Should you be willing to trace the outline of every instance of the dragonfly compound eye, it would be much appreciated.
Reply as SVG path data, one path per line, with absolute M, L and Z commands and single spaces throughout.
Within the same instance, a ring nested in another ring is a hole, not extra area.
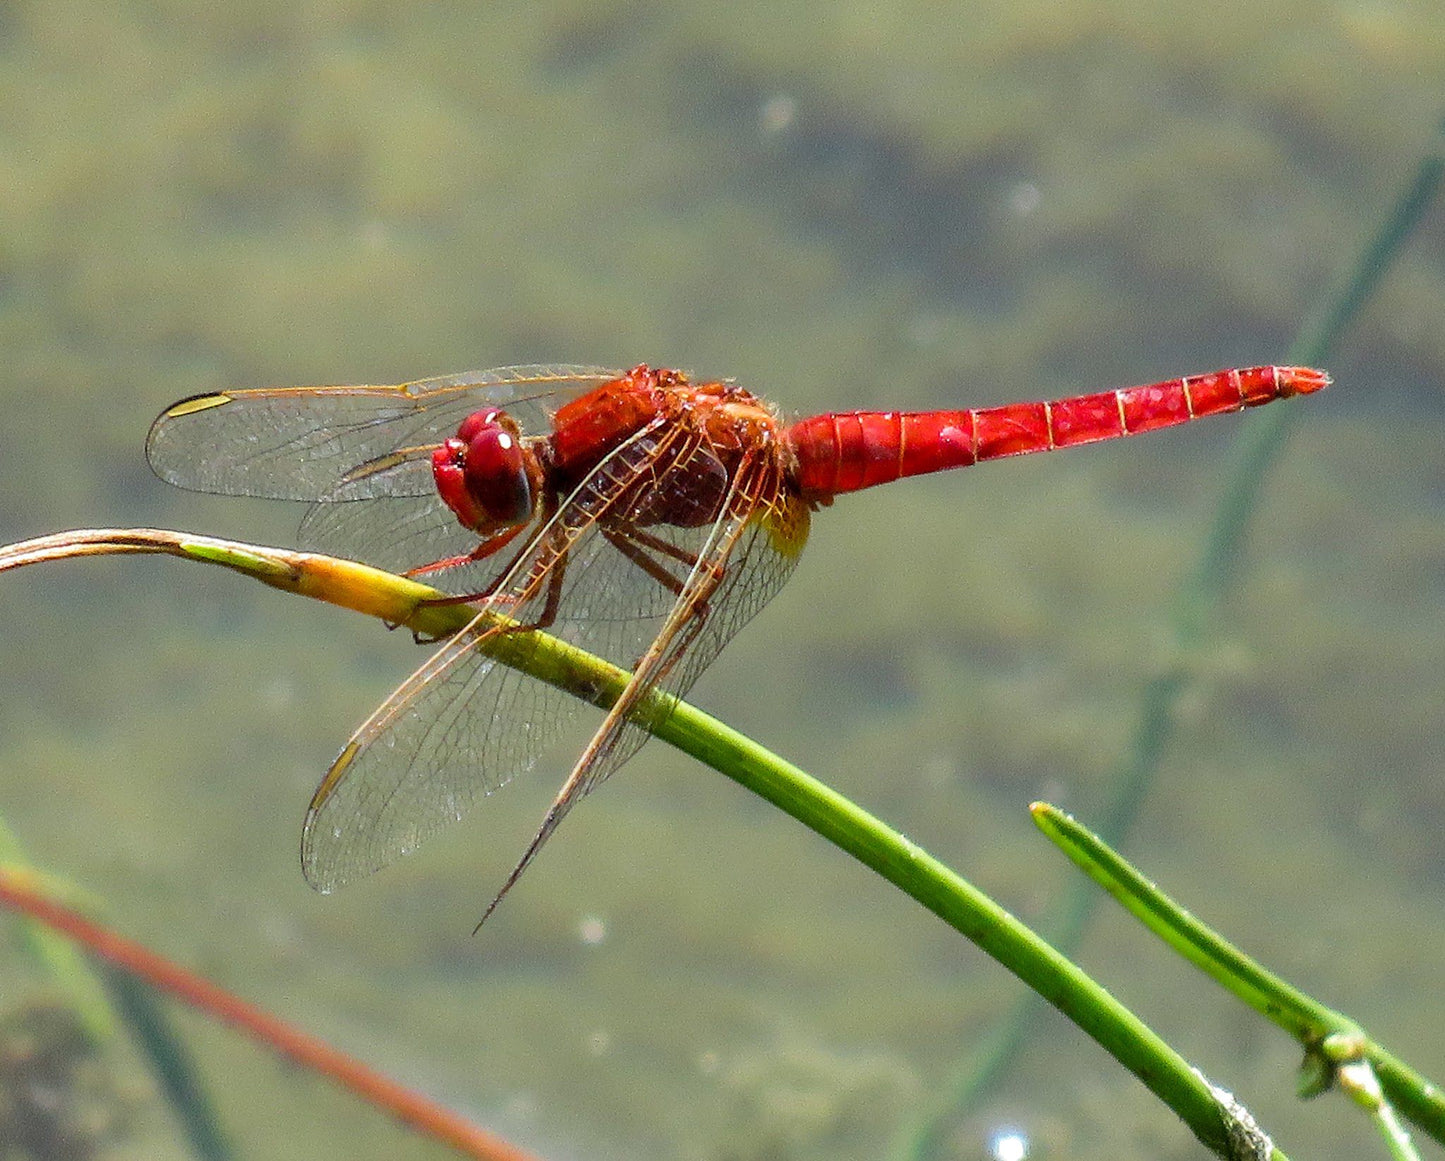
M 439 496 L 463 526 L 486 536 L 529 520 L 535 503 L 528 453 L 515 421 L 498 409 L 475 412 L 462 422 L 456 437 L 445 440 L 432 454 L 433 475 Z
M 478 509 L 497 527 L 522 523 L 530 518 L 535 503 L 526 460 L 527 454 L 517 425 L 505 412 L 477 412 L 466 420 L 459 431 L 459 440 L 465 441 L 464 478 L 467 492 Z

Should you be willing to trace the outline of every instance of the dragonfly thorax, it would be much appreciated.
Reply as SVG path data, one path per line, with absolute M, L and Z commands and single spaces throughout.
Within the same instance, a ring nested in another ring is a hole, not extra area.
M 432 454 L 433 474 L 439 495 L 464 526 L 485 536 L 529 521 L 533 514 L 542 473 L 535 454 L 524 439 L 516 422 L 503 411 L 493 408 L 472 413 L 461 423 L 456 436 L 443 442 Z

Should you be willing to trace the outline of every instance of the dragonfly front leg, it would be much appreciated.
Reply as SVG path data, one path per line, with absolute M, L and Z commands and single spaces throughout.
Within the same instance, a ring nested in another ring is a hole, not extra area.
M 555 622 L 560 606 L 563 584 L 567 565 L 568 549 L 563 548 L 557 555 L 547 577 L 547 593 L 543 610 L 537 622 L 520 628 L 531 630 L 546 630 Z
M 498 612 L 521 604 L 533 594 L 540 573 L 545 574 L 546 594 L 543 610 L 536 621 L 505 626 L 504 632 L 518 632 L 547 629 L 555 622 L 559 610 L 569 551 L 566 546 L 542 552 L 542 559 L 548 562 L 540 571 L 535 561 L 529 570 L 533 579 L 524 585 L 521 594 L 496 595 L 498 587 L 508 580 L 529 554 L 537 551 L 538 537 L 528 539 L 498 571 L 494 579 L 482 591 L 425 599 L 424 605 L 445 605 L 491 601 Z M 530 525 L 518 524 L 484 541 L 469 556 L 456 558 L 459 564 L 485 558 L 497 552 Z M 536 522 L 544 531 L 555 513 L 555 505 L 547 505 Z
M 439 560 L 407 570 L 403 575 L 408 578 L 414 579 L 485 559 L 495 554 L 517 537 L 528 525 L 520 524 L 507 529 L 481 542 L 469 553 Z M 496 579 L 484 589 L 470 593 L 430 599 L 423 603 L 441 605 L 473 602 L 491 596 L 501 578 L 506 575 L 526 551 L 525 545 L 498 571 Z

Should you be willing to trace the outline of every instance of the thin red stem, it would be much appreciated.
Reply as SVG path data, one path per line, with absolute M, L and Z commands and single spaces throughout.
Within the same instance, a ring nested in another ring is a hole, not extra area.
M 82 944 L 94 955 L 142 979 L 155 988 L 241 1029 L 290 1060 L 323 1074 L 422 1133 L 480 1161 L 536 1161 L 534 1156 L 469 1122 L 421 1094 L 407 1088 L 318 1039 L 299 1030 L 135 942 L 101 926 L 28 886 L 21 876 L 0 869 L 0 902 L 49 926 Z

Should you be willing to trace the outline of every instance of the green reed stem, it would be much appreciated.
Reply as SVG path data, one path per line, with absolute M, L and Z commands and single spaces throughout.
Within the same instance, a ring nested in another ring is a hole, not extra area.
M 103 980 L 71 941 L 29 916 L 20 916 L 24 941 L 80 1021 L 88 1036 L 98 1045 L 113 1038 L 119 1025 L 129 1029 L 154 1072 L 196 1155 L 206 1161 L 225 1161 L 232 1156 L 212 1105 L 186 1051 L 145 990 L 136 988 L 122 973 L 106 972 Z M 0 817 L 0 866 L 11 874 L 47 882 L 47 889 L 59 899 L 73 898 L 82 892 L 35 869 L 26 859 L 16 836 Z
M 1062 811 L 1042 802 L 1030 807 L 1039 829 L 1149 930 L 1228 991 L 1294 1037 L 1310 1056 L 1326 1064 L 1325 1082 L 1314 1081 L 1307 1096 L 1337 1082 L 1381 1123 L 1382 1131 L 1399 1138 L 1387 1106 L 1396 1104 L 1406 1117 L 1439 1142 L 1445 1145 L 1445 1091 L 1411 1070 L 1401 1069 L 1398 1060 L 1368 1038 L 1351 1018 L 1319 1002 L 1258 963 L 1169 898 L 1107 843 Z M 1344 1070 L 1362 1063 L 1369 1071 L 1353 1078 Z
M 1237 557 L 1248 519 L 1256 505 L 1264 473 L 1288 431 L 1293 409 L 1270 409 L 1246 427 L 1230 479 L 1195 571 L 1182 587 L 1174 618 L 1176 642 L 1185 647 L 1196 644 Z M 1391 261 L 1435 194 L 1445 169 L 1445 160 L 1436 152 L 1423 161 L 1413 182 L 1364 253 L 1346 284 L 1304 329 L 1291 349 L 1290 362 L 1322 363 L 1336 337 L 1369 298 Z M 1173 707 L 1188 678 L 1181 667 L 1152 681 L 1144 696 L 1140 719 L 1104 833 L 1125 834 L 1171 733 Z M 949 1098 L 929 1121 L 910 1130 L 904 1152 L 916 1158 L 928 1155 L 942 1116 L 995 1077 L 1021 1040 L 1029 1006 L 1025 1002 L 955 1080 Z M 29 928 L 27 937 L 93 1033 L 102 1034 L 115 1024 L 101 987 L 72 948 L 45 930 Z M 230 566 L 278 587 L 296 590 L 285 567 L 271 573 L 199 537 L 190 539 L 189 557 Z M 461 626 L 468 614 L 458 606 L 419 606 L 412 628 L 435 636 Z M 1071 902 L 1057 926 L 1062 947 L 1074 946 L 1089 911 L 1085 893 L 1070 893 Z M 24 865 L 18 845 L 0 820 L 0 862 Z M 615 670 L 603 691 L 593 688 L 589 700 L 599 701 L 625 681 L 625 674 Z M 164 551 L 187 554 L 179 545 L 163 548 L 112 545 L 92 551 Z M 789 791 L 776 803 L 786 809 L 790 801 L 801 809 L 811 796 Z M 1383 1077 L 1409 1072 L 1392 1058 L 1379 1064 Z M 868 863 L 867 853 L 882 850 L 866 840 L 853 854 Z M 576 658 L 562 660 L 562 677 L 576 668 Z M 685 718 L 680 709 L 671 720 L 680 723 Z
M 86 1033 L 94 1043 L 101 1044 L 114 1037 L 118 1020 L 106 997 L 104 986 L 79 952 L 67 941 L 41 924 L 26 919 L 22 924 L 24 946 L 41 967 L 75 1014 Z M 18 839 L 0 815 L 0 867 L 41 878 L 41 873 L 29 862 Z
M 152 987 L 123 970 L 105 965 L 103 969 L 110 989 L 179 1122 L 195 1156 L 206 1161 L 227 1161 L 236 1154 L 223 1131 L 215 1108 L 191 1053 L 173 1028 Z
M 1176 1112 L 1206 1148 L 1227 1157 L 1234 1110 L 1153 1031 L 1045 941 L 944 865 L 846 798 L 698 709 L 655 691 L 641 699 L 634 713 L 660 738 L 709 765 L 780 808 L 881 875 L 944 920 L 1029 985 L 1100 1044 Z M 460 631 L 476 613 L 466 606 L 427 604 L 441 594 L 411 580 L 330 558 L 154 530 L 92 530 L 49 537 L 0 549 L 0 571 L 33 563 L 112 553 L 164 553 L 233 569 L 272 586 L 341 605 L 435 637 Z M 592 703 L 604 707 L 615 701 L 631 674 L 537 631 L 496 634 L 480 644 L 489 655 Z

